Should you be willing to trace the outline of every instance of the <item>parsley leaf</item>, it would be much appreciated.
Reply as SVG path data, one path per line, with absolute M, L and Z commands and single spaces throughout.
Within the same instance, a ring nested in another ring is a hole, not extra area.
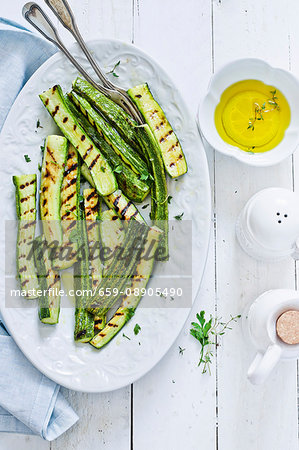
M 121 165 L 117 165 L 113 170 L 114 172 L 119 174 L 122 173 L 123 169 L 123 166 Z
M 136 324 L 134 328 L 134 334 L 137 335 L 138 335 L 139 331 L 140 333 L 141 328 L 139 324 Z
M 190 334 L 196 339 L 198 340 L 201 346 L 200 353 L 200 359 L 198 365 L 199 366 L 203 363 L 203 367 L 202 374 L 206 373 L 208 370 L 211 375 L 210 367 L 214 353 L 214 349 L 217 345 L 217 337 L 224 335 L 227 329 L 232 329 L 230 325 L 232 322 L 236 322 L 242 315 L 233 316 L 225 323 L 220 321 L 220 319 L 210 316 L 208 322 L 205 317 L 205 311 L 201 311 L 199 315 L 197 312 L 196 316 L 197 322 L 191 322 Z
M 31 162 L 31 161 L 30 157 L 26 154 L 24 156 L 25 160 L 27 163 Z
M 184 214 L 184 212 L 181 213 L 181 214 L 174 216 L 174 219 L 178 220 L 182 220 L 182 218 Z

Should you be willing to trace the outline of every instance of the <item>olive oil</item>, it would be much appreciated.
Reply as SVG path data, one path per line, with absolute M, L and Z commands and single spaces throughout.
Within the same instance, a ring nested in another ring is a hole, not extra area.
M 283 138 L 285 132 L 289 125 L 291 114 L 289 105 L 285 97 L 281 91 L 258 80 L 245 80 L 234 84 L 227 88 L 223 93 L 215 111 L 215 122 L 216 128 L 221 138 L 226 142 L 247 152 L 262 153 L 270 150 L 277 146 Z

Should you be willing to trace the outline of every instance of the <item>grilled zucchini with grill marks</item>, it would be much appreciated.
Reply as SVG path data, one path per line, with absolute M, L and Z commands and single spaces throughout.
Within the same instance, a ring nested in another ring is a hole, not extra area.
M 136 174 L 141 175 L 148 176 L 148 171 L 147 164 L 139 157 L 141 156 L 125 142 L 114 128 L 107 122 L 104 119 L 101 115 L 94 110 L 87 100 L 72 91 L 69 95 L 71 99 L 77 107 L 88 119 L 92 126 L 94 126 L 107 143 L 110 144 L 116 153 Z
M 121 190 L 117 190 L 111 194 L 103 197 L 104 201 L 109 208 L 114 208 L 116 212 L 121 219 L 128 220 L 132 218 L 140 222 L 146 222 L 142 216 L 133 203 L 125 196 Z M 81 174 L 94 188 L 93 181 L 91 178 L 90 173 L 87 166 L 83 163 L 81 167 Z
M 62 243 L 62 231 L 60 222 L 61 188 L 63 181 L 68 148 L 68 143 L 67 139 L 61 136 L 50 135 L 46 138 L 45 142 L 43 160 L 41 175 L 40 200 L 40 212 L 43 223 L 44 233 L 47 241 L 49 242 L 57 241 L 59 245 Z
M 80 219 L 78 222 L 78 236 L 79 244 L 77 261 L 74 265 L 74 291 L 78 293 L 76 296 L 75 323 L 74 336 L 75 341 L 80 342 L 88 342 L 94 335 L 94 318 L 86 309 L 89 298 L 91 298 L 92 290 L 89 271 L 89 257 L 87 235 L 84 211 L 80 209 Z
M 151 192 L 151 218 L 155 225 L 156 225 L 164 232 L 161 236 L 159 246 L 160 250 L 159 259 L 164 261 L 168 260 L 168 203 L 168 199 L 166 179 L 162 160 L 158 145 L 149 126 L 146 124 L 138 129 L 138 132 L 143 132 L 140 142 L 151 166 L 154 181 Z
M 54 264 L 56 268 L 61 270 L 71 267 L 77 259 L 77 244 L 76 240 L 72 239 L 72 235 L 77 231 L 77 220 L 79 216 L 80 175 L 80 162 L 78 154 L 75 148 L 71 144 L 69 146 L 61 190 L 61 204 L 60 213 L 62 230 L 63 234 L 62 245 L 59 250 L 57 257 Z
M 117 213 L 121 219 L 129 220 L 134 219 L 141 223 L 145 223 L 143 218 L 135 206 L 132 202 L 128 200 L 121 190 L 117 190 L 108 196 L 103 197 L 103 199 L 109 208 L 114 208 Z
M 143 181 L 139 177 L 131 168 L 124 164 L 121 158 L 115 152 L 111 146 L 110 146 L 90 123 L 86 117 L 78 110 L 76 108 L 67 97 L 66 101 L 69 107 L 76 116 L 79 123 L 100 150 L 106 158 L 114 172 L 120 189 L 127 195 L 130 200 L 137 202 L 142 202 L 149 193 L 150 188 L 147 182 Z M 90 174 L 88 182 L 92 179 Z
M 68 107 L 66 103 L 60 86 L 57 85 L 41 94 L 40 97 L 45 106 L 64 135 L 78 151 L 80 155 L 88 167 L 90 171 L 97 190 L 102 195 L 108 195 L 117 189 L 117 183 L 115 177 L 111 168 L 107 161 L 100 151 L 95 145 L 79 124 L 77 120 Z
M 107 261 L 103 257 L 103 272 L 105 273 L 108 269 L 111 263 L 112 258 L 109 256 L 114 253 L 116 249 L 122 245 L 125 236 L 125 232 L 122 221 L 119 218 L 117 214 L 112 208 L 101 213 L 100 230 L 101 240 L 103 248 L 107 249 Z
M 138 124 L 123 108 L 107 97 L 96 89 L 89 83 L 85 80 L 79 77 L 77 77 L 73 84 L 73 90 L 81 96 L 83 97 L 104 116 L 107 121 L 114 127 L 126 142 L 140 154 L 141 150 L 136 139 L 135 128 Z
M 100 289 L 97 291 L 89 302 L 88 307 L 88 311 L 95 315 L 101 314 L 111 308 L 123 295 L 123 293 L 128 286 L 138 263 L 140 253 L 143 249 L 148 230 L 148 227 L 144 224 L 130 220 L 127 225 L 125 238 L 122 247 L 115 254 L 107 271 L 106 272 L 101 284 Z M 116 284 L 118 288 L 118 293 L 115 295 L 111 295 Z
M 43 323 L 52 325 L 58 323 L 60 310 L 60 297 L 59 293 L 60 289 L 60 278 L 59 273 L 52 268 L 52 263 L 49 248 L 48 250 L 47 242 L 42 235 L 35 239 L 35 247 L 34 252 L 35 262 L 37 269 L 40 287 L 42 294 L 39 298 L 39 318 Z
M 153 269 L 155 252 L 160 238 L 161 232 L 157 227 L 154 227 L 149 230 L 146 243 L 144 247 L 144 255 L 149 254 L 146 258 L 141 257 L 136 269 L 130 288 L 131 295 L 125 296 L 120 307 L 119 307 L 114 315 L 103 330 L 100 331 L 90 342 L 90 344 L 97 348 L 101 348 L 109 342 L 123 327 L 131 318 L 133 316 L 142 296 L 142 289 L 145 289 Z M 137 291 L 139 295 L 135 295 Z
M 90 172 L 86 164 L 87 163 L 82 162 L 81 169 L 81 174 L 90 185 L 95 188 L 95 185 Z
M 92 290 L 97 289 L 102 279 L 102 263 L 100 257 L 100 231 L 98 218 L 100 214 L 101 205 L 101 201 L 95 189 L 91 188 L 92 189 L 84 189 L 83 193 L 84 201 L 84 206 L 86 223 L 88 243 Z M 94 331 L 97 332 L 105 326 L 105 315 L 104 315 L 94 317 Z
M 36 189 L 37 183 L 35 174 L 26 175 L 13 176 L 13 180 L 16 190 L 16 207 L 18 222 L 17 249 L 16 255 L 17 269 L 19 279 L 22 291 L 26 293 L 26 296 L 30 299 L 38 297 L 36 291 L 39 287 L 39 285 L 34 262 L 34 259 L 29 257 L 32 252 L 32 244 L 34 239 L 36 220 Z
M 146 82 L 145 84 L 139 85 L 128 90 L 129 95 L 138 108 L 152 131 L 159 146 L 167 173 L 173 178 L 179 177 L 187 172 L 187 165 L 184 154 L 179 141 L 164 113 L 161 107 L 153 97 L 153 96 Z

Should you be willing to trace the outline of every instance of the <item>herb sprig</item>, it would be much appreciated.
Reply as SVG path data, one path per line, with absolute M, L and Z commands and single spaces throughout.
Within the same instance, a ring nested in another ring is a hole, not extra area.
M 119 60 L 110 71 L 107 72 L 107 74 L 111 74 L 115 77 L 119 77 L 119 76 L 115 71 L 116 68 L 120 65 L 121 61 Z
M 247 129 L 251 129 L 253 132 L 255 128 L 255 122 L 257 121 L 264 120 L 264 113 L 267 113 L 275 110 L 279 111 L 280 107 L 277 101 L 279 99 L 276 95 L 276 89 L 272 91 L 269 92 L 272 94 L 272 97 L 266 101 L 270 105 L 269 109 L 266 109 L 266 103 L 265 101 L 261 107 L 258 103 L 254 103 L 255 108 L 254 113 L 254 117 L 249 119 L 248 125 Z
M 206 373 L 208 371 L 211 375 L 211 370 L 210 368 L 214 354 L 215 349 L 217 345 L 217 338 L 225 334 L 226 330 L 232 330 L 231 324 L 239 319 L 242 315 L 233 316 L 226 322 L 222 322 L 220 318 L 214 317 L 210 314 L 210 319 L 207 321 L 205 317 L 205 311 L 201 311 L 199 315 L 197 312 L 196 317 L 198 322 L 191 322 L 192 328 L 190 329 L 190 333 L 194 338 L 198 340 L 201 346 L 200 355 L 198 366 L 204 365 L 203 366 L 202 374 Z

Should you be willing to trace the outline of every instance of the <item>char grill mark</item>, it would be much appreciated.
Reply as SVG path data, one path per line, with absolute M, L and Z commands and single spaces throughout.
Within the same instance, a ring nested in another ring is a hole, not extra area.
M 92 170 L 93 166 L 94 167 L 98 160 L 100 156 L 99 152 L 96 157 L 96 159 L 95 157 L 89 166 L 89 170 Z

